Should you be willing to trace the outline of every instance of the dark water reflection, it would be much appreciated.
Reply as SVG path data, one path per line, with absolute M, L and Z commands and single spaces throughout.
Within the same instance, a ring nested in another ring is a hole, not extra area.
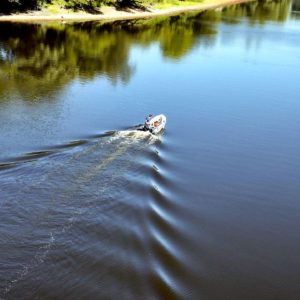
M 299 100 L 300 44 L 299 1 L 282 1 L 252 2 L 208 12 L 198 12 L 165 18 L 107 23 L 88 22 L 73 24 L 0 24 L 0 298 L 9 299 L 296 299 L 300 292 L 298 280 L 300 244 L 298 240 L 300 180 Z M 167 114 L 168 120 L 166 131 L 159 137 L 133 130 L 148 112 Z
M 56 24 L 51 26 L 29 25 L 1 24 L 1 90 L 2 98 L 10 93 L 20 93 L 22 97 L 30 101 L 34 97 L 43 97 L 57 92 L 73 80 L 78 78 L 82 81 L 88 81 L 100 75 L 107 77 L 113 84 L 120 80 L 127 84 L 136 69 L 129 62 L 129 50 L 136 44 L 147 46 L 158 40 L 164 57 L 179 58 L 188 53 L 200 38 L 216 33 L 213 25 L 201 22 L 205 18 L 199 13 L 191 17 L 183 15 L 158 20 L 126 22 L 122 21 L 106 24 L 100 24 L 93 22 L 71 25 Z
M 120 80 L 126 84 L 134 73 L 134 67 L 129 62 L 129 50 L 135 45 L 148 46 L 154 42 L 158 42 L 164 57 L 174 59 L 180 59 L 200 43 L 209 46 L 215 42 L 218 24 L 222 21 L 239 23 L 244 16 L 252 23 L 274 21 L 281 22 L 287 19 L 290 3 L 289 1 L 252 2 L 226 8 L 224 10 L 204 12 L 145 21 L 138 20 L 130 21 L 119 21 L 105 24 L 90 22 L 75 24 L 31 25 L 4 23 L 0 23 L 0 63 L 1 67 L 0 86 L 1 98 L 6 98 L 11 93 L 19 93 L 27 100 L 56 93 L 71 81 L 77 78 L 84 81 L 91 80 L 99 75 L 106 76 L 114 83 Z

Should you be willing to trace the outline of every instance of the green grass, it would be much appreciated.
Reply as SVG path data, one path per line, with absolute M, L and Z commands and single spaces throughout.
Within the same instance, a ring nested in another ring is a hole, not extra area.
M 212 0 L 137 0 L 138 3 L 143 6 L 148 7 L 152 7 L 158 9 L 164 9 L 174 7 L 180 7 L 196 5 L 205 2 L 214 1 Z
M 46 4 L 42 7 L 47 10 L 49 13 L 54 14 L 58 14 L 64 12 L 65 12 L 65 10 L 64 8 L 66 3 L 65 0 L 55 0 L 48 4 Z
M 50 12 L 52 14 L 57 14 L 61 12 L 61 7 L 59 5 L 53 4 L 52 4 L 45 6 L 45 7 L 49 13 Z
M 215 1 L 213 0 L 137 0 L 137 3 L 145 7 L 151 7 L 157 9 L 165 9 L 175 7 L 182 7 L 195 5 L 203 3 Z M 66 4 L 66 0 L 53 0 L 51 4 L 48 4 L 44 6 L 44 10 L 45 8 L 49 13 L 54 14 L 73 12 L 75 12 L 71 9 L 67 9 L 65 8 Z M 115 0 L 104 0 L 101 7 L 106 6 L 111 6 L 117 1 Z
M 189 0 L 185 1 L 179 0 L 163 0 L 156 3 L 154 3 L 155 8 L 162 9 L 164 9 L 174 7 L 178 7 L 189 6 L 203 3 L 205 1 L 203 0 Z

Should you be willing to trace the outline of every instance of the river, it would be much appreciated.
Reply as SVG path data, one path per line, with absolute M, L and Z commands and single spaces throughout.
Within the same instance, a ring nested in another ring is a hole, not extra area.
M 297 299 L 300 294 L 299 276 L 300 270 L 300 157 L 300 84 L 300 1 L 278 0 L 245 3 L 212 11 L 186 13 L 174 16 L 140 20 L 104 22 L 62 23 L 55 22 L 36 24 L 0 23 L 0 299 L 251 299 Z M 167 115 L 166 131 L 157 136 L 134 130 L 149 113 Z

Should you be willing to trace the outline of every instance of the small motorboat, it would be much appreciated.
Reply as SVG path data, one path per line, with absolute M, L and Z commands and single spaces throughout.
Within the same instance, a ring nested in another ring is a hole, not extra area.
M 149 117 L 146 121 L 143 127 L 142 128 L 143 131 L 148 131 L 152 133 L 153 134 L 157 134 L 162 131 L 165 127 L 166 123 L 166 116 L 162 114 L 159 115 L 155 116 L 154 116 L 149 119 Z

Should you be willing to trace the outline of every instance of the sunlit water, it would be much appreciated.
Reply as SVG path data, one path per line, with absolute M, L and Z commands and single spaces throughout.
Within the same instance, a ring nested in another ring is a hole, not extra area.
M 299 299 L 300 250 L 299 230 L 300 226 L 300 138 L 300 84 L 300 3 L 287 1 L 249 3 L 208 12 L 198 12 L 165 18 L 124 22 L 32 25 L 0 23 L 0 299 Z M 135 129 L 148 113 L 164 113 L 167 117 L 166 129 L 159 137 Z

